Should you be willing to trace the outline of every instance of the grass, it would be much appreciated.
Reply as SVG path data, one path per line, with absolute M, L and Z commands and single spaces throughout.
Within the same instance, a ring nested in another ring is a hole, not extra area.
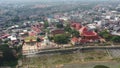
M 86 51 L 82 54 L 84 54 L 84 57 L 85 61 L 95 61 L 108 60 L 109 59 L 107 54 L 105 50 L 96 50 L 98 51 L 94 50 L 89 50 L 91 51 Z
M 120 62 L 120 58 L 113 58 L 115 59 L 111 59 L 114 61 Z
M 38 66 L 35 68 L 41 68 L 46 67 L 44 68 L 49 68 L 54 66 L 63 64 L 64 65 L 72 63 L 74 64 L 75 63 L 82 63 L 82 61 L 83 63 L 82 59 L 86 61 L 83 62 L 93 61 L 101 61 L 110 60 L 107 55 L 106 52 L 106 51 L 101 50 L 99 51 L 92 50 L 88 51 L 83 51 L 82 55 L 80 52 L 79 52 L 71 54 L 62 54 L 48 55 L 41 56 L 37 57 L 25 58 L 23 61 L 23 66 L 26 66 L 27 64 L 35 66 Z

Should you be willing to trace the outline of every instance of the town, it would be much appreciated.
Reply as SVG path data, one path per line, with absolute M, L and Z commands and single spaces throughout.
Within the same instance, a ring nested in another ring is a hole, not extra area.
M 69 52 L 69 49 L 72 50 L 80 48 L 85 48 L 89 49 L 93 48 L 104 48 L 102 49 L 111 48 L 120 48 L 120 5 L 118 1 L 114 2 L 109 1 L 109 3 L 105 1 L 104 3 L 102 2 L 96 3 L 98 2 L 89 2 L 91 3 L 86 2 L 81 4 L 81 2 L 77 1 L 71 1 L 67 3 L 63 2 L 65 1 L 60 1 L 59 4 L 54 3 L 50 2 L 46 3 L 42 2 L 38 2 L 28 3 L 27 4 L 23 3 L 15 3 L 15 4 L 7 2 L 6 3 L 2 2 L 0 2 L 0 53 L 0 66 L 5 66 L 4 62 L 8 64 L 5 65 L 9 65 L 10 62 L 14 61 L 16 62 L 10 65 L 16 65 L 20 57 L 34 55 L 42 53 L 58 51 L 63 50 L 61 51 L 68 50 Z M 108 51 L 108 55 L 110 52 L 112 55 L 116 53 L 118 59 L 120 56 L 119 54 L 120 50 L 117 51 Z M 9 63 L 6 62 L 9 61 Z M 38 67 L 33 67 L 36 68 Z

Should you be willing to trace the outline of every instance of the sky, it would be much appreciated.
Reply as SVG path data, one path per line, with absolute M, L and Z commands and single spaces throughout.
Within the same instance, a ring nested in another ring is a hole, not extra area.
M 120 0 L 0 0 L 0 2 L 39 2 L 37 1 L 42 2 L 48 2 L 61 1 L 88 1 L 86 2 L 91 1 L 120 1 Z
M 0 0 L 1 1 L 86 1 L 84 0 Z M 88 1 L 107 1 L 105 0 L 85 0 Z

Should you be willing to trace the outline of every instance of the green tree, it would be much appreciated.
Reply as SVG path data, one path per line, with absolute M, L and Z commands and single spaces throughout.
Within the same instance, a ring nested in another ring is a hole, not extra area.
M 111 41 L 119 43 L 117 42 L 120 42 L 120 36 L 113 36 L 111 40 Z
M 37 38 L 37 42 L 41 42 L 41 39 L 39 38 Z
M 73 37 L 79 37 L 80 35 L 78 31 L 73 29 L 72 31 L 71 29 L 71 33 Z
M 56 24 L 56 27 L 59 28 L 63 28 L 63 24 L 58 24 L 60 23 Z
M 1 38 L 0 41 L 1 44 L 3 42 Z
M 70 25 L 68 25 L 63 29 L 67 32 L 71 32 L 72 28 L 71 30 Z
M 72 29 L 71 30 L 70 25 L 67 25 L 64 29 L 65 31 L 71 34 L 71 35 L 75 37 L 79 37 L 80 35 L 78 31 L 74 29 Z
M 4 52 L 3 53 L 2 61 L 1 62 L 3 65 L 14 66 L 18 63 L 16 62 L 17 60 L 17 59 L 13 52 L 13 49 L 9 48 L 9 45 L 7 44 L 2 44 L 4 45 L 0 45 L 0 51 Z M 12 64 L 13 62 L 14 64 Z M 12 62 L 12 63 L 11 64 L 11 62 Z M 15 62 L 16 63 L 14 63 L 14 62 Z
M 53 39 L 53 37 L 49 36 L 48 37 L 51 42 Z
M 46 20 L 44 23 L 44 27 L 46 28 L 49 27 L 49 24 Z
M 111 39 L 111 35 L 110 34 L 107 30 L 104 30 L 100 32 L 99 35 L 107 40 L 110 40 Z
M 20 19 L 17 15 L 15 18 L 10 21 L 16 22 L 20 21 Z
M 109 67 L 102 65 L 97 65 L 93 68 L 109 68 Z
M 69 37 L 63 34 L 58 34 L 53 37 L 55 38 L 53 38 L 55 43 L 62 44 L 67 44 L 69 40 Z

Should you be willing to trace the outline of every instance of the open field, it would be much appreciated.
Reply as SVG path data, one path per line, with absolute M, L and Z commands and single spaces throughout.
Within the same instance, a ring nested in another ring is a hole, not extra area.
M 120 67 L 119 64 L 120 66 L 119 62 L 114 61 L 117 59 L 114 60 L 113 61 L 109 55 L 106 50 L 81 50 L 83 51 L 78 51 L 74 52 L 71 54 L 67 53 L 69 54 L 64 53 L 62 54 L 57 53 L 59 54 L 50 54 L 42 55 L 38 55 L 34 57 L 29 57 L 31 56 L 27 57 L 24 57 L 23 60 L 23 67 L 21 68 L 29 68 L 27 67 L 34 68 L 71 68 L 69 67 L 74 68 L 72 67 L 77 68 L 81 68 L 79 67 L 85 68 L 89 68 L 99 64 L 109 66 L 112 68 L 118 68 Z M 113 66 L 117 66 L 118 67 L 113 67 Z M 113 64 L 115 65 L 112 65 Z
M 103 65 L 107 66 L 111 68 L 120 68 L 120 63 L 116 62 L 86 62 L 88 63 L 84 63 L 78 64 L 80 63 L 72 64 L 68 64 L 63 66 L 62 68 L 92 68 L 96 65 Z

